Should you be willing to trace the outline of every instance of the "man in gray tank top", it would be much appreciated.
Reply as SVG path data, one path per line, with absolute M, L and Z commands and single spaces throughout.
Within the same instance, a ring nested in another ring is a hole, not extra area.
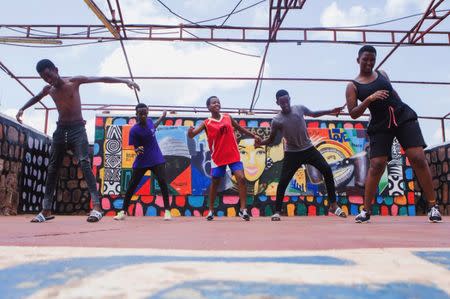
M 328 114 L 333 114 L 337 115 L 342 111 L 343 107 L 338 107 L 330 110 L 316 111 L 311 111 L 307 107 L 300 105 L 290 106 L 290 96 L 286 90 L 279 90 L 276 94 L 276 101 L 282 110 L 273 119 L 271 126 L 271 133 L 268 138 L 255 145 L 268 145 L 273 142 L 278 132 L 281 132 L 286 142 L 285 152 L 280 180 L 277 188 L 275 212 L 272 217 L 272 221 L 279 221 L 280 217 L 283 199 L 285 191 L 290 181 L 297 170 L 302 164 L 310 164 L 319 170 L 324 177 L 330 204 L 330 211 L 339 216 L 345 218 L 346 214 L 337 205 L 336 198 L 334 180 L 331 168 L 321 154 L 313 145 L 309 137 L 304 116 L 319 117 Z

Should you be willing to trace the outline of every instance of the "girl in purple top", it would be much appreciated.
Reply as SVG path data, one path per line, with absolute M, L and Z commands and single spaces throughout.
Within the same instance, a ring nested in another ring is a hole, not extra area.
M 171 214 L 169 208 L 169 195 L 165 172 L 165 161 L 156 139 L 155 135 L 156 129 L 166 115 L 165 111 L 155 124 L 148 116 L 148 108 L 146 104 L 141 103 L 136 106 L 136 112 L 137 122 L 130 131 L 129 144 L 134 146 L 137 155 L 133 164 L 133 169 L 132 176 L 129 182 L 122 209 L 114 218 L 116 220 L 123 220 L 126 216 L 130 200 L 143 176 L 149 169 L 156 177 L 162 193 L 165 210 L 164 220 L 171 220 Z

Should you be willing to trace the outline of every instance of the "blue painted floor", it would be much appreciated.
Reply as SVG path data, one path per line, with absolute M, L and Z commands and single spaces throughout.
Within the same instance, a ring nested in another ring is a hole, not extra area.
M 380 249 L 337 250 L 325 251 L 254 251 L 236 252 L 148 250 L 142 249 L 111 249 L 51 247 L 0 247 L 0 298 L 114 298 L 175 299 L 179 298 L 200 299 L 210 298 L 225 299 L 275 298 L 280 299 L 307 298 L 422 298 L 426 299 L 441 298 L 450 298 L 450 250 Z

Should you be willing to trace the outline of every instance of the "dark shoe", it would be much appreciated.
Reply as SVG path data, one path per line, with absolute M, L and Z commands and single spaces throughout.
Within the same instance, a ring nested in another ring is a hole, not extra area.
M 243 220 L 247 221 L 250 221 L 250 216 L 248 214 L 246 209 L 242 210 L 239 211 L 239 215 Z
M 355 221 L 357 223 L 366 223 L 370 222 L 370 214 L 368 213 L 364 210 L 363 210 L 356 216 Z
M 435 223 L 442 222 L 442 218 L 439 209 L 440 208 L 436 205 L 429 209 L 428 216 L 429 222 Z
M 210 210 L 206 218 L 207 221 L 212 221 L 214 218 L 213 211 Z

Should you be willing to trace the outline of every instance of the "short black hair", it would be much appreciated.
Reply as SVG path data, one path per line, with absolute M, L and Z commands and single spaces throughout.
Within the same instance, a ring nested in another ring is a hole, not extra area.
M 290 94 L 285 90 L 283 89 L 280 90 L 278 90 L 276 94 L 276 99 L 277 99 L 283 96 L 288 95 Z
M 376 55 L 376 50 L 373 46 L 369 45 L 365 45 L 359 49 L 358 53 L 358 57 L 359 57 L 363 54 L 361 53 L 367 52 L 372 53 Z
M 48 68 L 51 69 L 56 69 L 56 67 L 53 62 L 48 59 L 43 59 L 39 61 L 36 66 L 36 71 L 39 73 L 43 72 L 44 70 Z
M 209 106 L 212 99 L 215 98 L 219 98 L 216 96 L 210 96 L 206 101 L 206 107 L 208 107 Z
M 135 109 L 137 113 L 138 109 L 143 108 L 147 108 L 148 110 L 148 106 L 147 105 L 143 103 L 140 103 L 136 105 L 135 108 Z

